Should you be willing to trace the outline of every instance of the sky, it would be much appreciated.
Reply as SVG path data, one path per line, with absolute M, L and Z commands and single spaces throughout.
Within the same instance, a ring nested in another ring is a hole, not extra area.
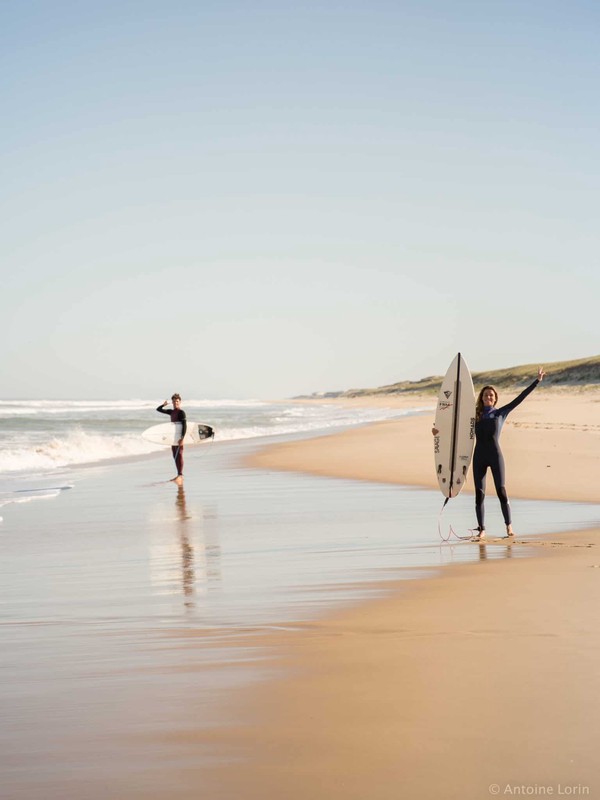
M 296 0 L 46 1 L 8 0 L 0 5 L 0 267 L 0 398 L 159 398 L 178 390 L 186 398 L 276 398 L 321 391 L 381 385 L 443 373 L 459 350 L 473 371 L 578 358 L 600 354 L 600 282 L 598 214 L 600 191 L 600 7 L 596 2 L 419 0 Z

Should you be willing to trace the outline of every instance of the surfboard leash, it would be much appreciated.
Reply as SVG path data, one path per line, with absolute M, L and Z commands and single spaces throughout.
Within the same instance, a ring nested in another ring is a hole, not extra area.
M 438 517 L 438 532 L 442 541 L 445 543 L 449 542 L 453 535 L 457 539 L 462 541 L 471 540 L 473 536 L 462 536 L 456 533 L 451 525 L 449 525 L 449 532 L 447 538 L 442 534 L 441 525 L 441 520 L 443 512 L 450 498 L 451 497 L 446 497 Z

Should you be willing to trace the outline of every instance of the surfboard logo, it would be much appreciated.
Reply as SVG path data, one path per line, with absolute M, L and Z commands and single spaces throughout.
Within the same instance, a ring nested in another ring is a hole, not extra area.
M 447 400 L 449 399 L 452 394 L 452 391 L 450 391 L 446 390 L 445 392 L 444 390 L 444 394 Z
M 453 407 L 453 403 L 441 401 L 438 405 L 439 410 L 446 410 Z

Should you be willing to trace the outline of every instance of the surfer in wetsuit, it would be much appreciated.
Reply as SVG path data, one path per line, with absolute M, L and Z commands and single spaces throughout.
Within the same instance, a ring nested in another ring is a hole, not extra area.
M 540 367 L 537 379 L 512 401 L 497 409 L 498 394 L 494 386 L 484 386 L 479 393 L 476 404 L 476 419 L 475 428 L 476 442 L 474 451 L 472 468 L 476 495 L 475 502 L 477 520 L 476 539 L 485 538 L 484 509 L 486 474 L 489 467 L 491 469 L 497 495 L 500 501 L 501 509 L 506 527 L 507 536 L 513 536 L 510 505 L 505 486 L 505 464 L 499 441 L 501 430 L 508 414 L 522 402 L 537 386 L 543 379 L 545 372 Z
M 171 409 L 164 408 L 169 402 L 166 400 L 156 408 L 157 412 L 170 415 L 171 422 L 182 424 L 181 434 L 177 445 L 171 445 L 172 453 L 175 463 L 177 471 L 177 476 L 172 480 L 181 485 L 183 481 L 183 471 L 184 461 L 183 454 L 184 446 L 183 442 L 187 429 L 186 413 L 181 407 L 181 397 L 177 392 L 171 397 L 173 408 Z
M 485 538 L 484 506 L 486 478 L 487 470 L 491 469 L 497 495 L 500 501 L 501 509 L 506 526 L 507 536 L 513 537 L 511 511 L 505 485 L 505 464 L 499 441 L 501 430 L 508 414 L 522 402 L 537 386 L 543 379 L 545 373 L 542 367 L 538 369 L 538 378 L 512 401 L 504 406 L 497 408 L 498 394 L 495 388 L 489 385 L 482 388 L 476 402 L 475 432 L 476 440 L 472 466 L 475 491 L 475 502 L 477 522 L 476 539 Z M 434 427 L 432 431 L 435 436 L 439 431 Z

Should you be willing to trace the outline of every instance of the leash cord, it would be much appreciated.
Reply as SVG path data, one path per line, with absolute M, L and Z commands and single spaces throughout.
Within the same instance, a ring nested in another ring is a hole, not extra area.
M 468 541 L 472 539 L 471 535 L 466 536 L 462 536 L 456 533 L 451 525 L 449 525 L 449 531 L 447 536 L 443 536 L 441 528 L 441 520 L 443 512 L 450 498 L 448 496 L 444 502 L 438 517 L 438 532 L 442 542 L 446 543 L 450 541 L 453 536 L 457 539 L 463 541 Z

